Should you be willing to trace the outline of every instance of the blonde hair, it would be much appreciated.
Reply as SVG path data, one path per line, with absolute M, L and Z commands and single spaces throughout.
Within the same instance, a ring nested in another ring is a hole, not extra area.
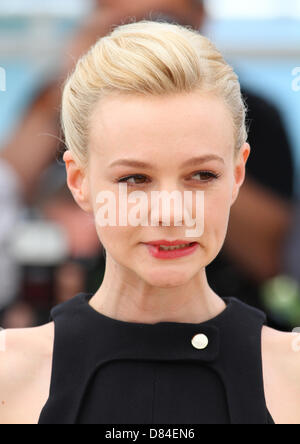
M 66 80 L 63 90 L 61 120 L 66 146 L 81 164 L 86 165 L 88 156 L 88 146 L 90 118 L 95 106 L 101 98 L 108 94 L 118 93 L 123 94 L 166 95 L 175 93 L 199 91 L 212 93 L 223 99 L 229 108 L 232 116 L 235 134 L 235 155 L 247 140 L 246 117 L 246 106 L 242 97 L 238 77 L 231 66 L 227 63 L 212 42 L 195 30 L 176 24 L 145 20 L 118 26 L 108 35 L 99 39 L 77 63 L 75 69 Z

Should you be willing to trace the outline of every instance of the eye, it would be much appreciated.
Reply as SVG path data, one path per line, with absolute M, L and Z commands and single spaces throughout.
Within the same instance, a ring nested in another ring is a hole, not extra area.
M 126 176 L 126 177 L 118 179 L 117 180 L 118 183 L 125 183 L 130 186 L 141 185 L 142 185 L 150 181 L 147 177 L 143 175 L 136 174 L 134 175 Z M 199 178 L 201 180 L 195 179 L 197 182 L 204 183 L 210 182 L 218 178 L 220 175 L 213 173 L 209 171 L 198 171 L 193 174 L 192 177 L 199 176 L 203 179 Z
M 214 180 L 219 178 L 221 176 L 218 174 L 216 174 L 209 171 L 198 171 L 193 174 L 192 177 L 197 176 L 199 176 L 203 178 L 198 181 L 202 182 L 210 182 Z
M 120 179 L 119 178 L 118 183 L 126 183 L 130 186 L 135 185 L 144 184 L 146 180 L 148 180 L 146 176 L 140 175 L 132 175 Z

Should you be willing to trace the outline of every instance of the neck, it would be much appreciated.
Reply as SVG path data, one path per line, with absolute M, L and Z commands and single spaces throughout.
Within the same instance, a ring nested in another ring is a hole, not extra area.
M 224 310 L 226 306 L 224 302 L 209 286 L 207 281 L 205 267 L 191 280 L 184 285 L 173 287 L 159 287 L 150 285 L 135 274 L 116 263 L 107 254 L 106 263 L 106 268 L 103 281 L 99 289 L 91 299 L 90 304 L 95 310 L 109 317 L 128 322 L 151 323 L 164 322 L 176 322 L 199 323 L 204 322 L 216 316 Z

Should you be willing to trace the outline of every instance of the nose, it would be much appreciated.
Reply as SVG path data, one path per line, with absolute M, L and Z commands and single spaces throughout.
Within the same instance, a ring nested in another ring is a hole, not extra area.
M 185 199 L 184 192 L 174 187 L 167 187 L 165 186 L 151 192 L 150 209 L 150 217 L 149 219 L 152 226 L 183 226 L 186 212 L 187 211 L 192 215 L 192 204 L 189 205 L 188 199 Z

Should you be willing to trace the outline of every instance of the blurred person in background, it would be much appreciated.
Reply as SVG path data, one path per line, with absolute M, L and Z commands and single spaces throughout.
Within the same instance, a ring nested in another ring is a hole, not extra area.
M 1 325 L 3 329 L 18 328 L 28 328 L 37 325 L 38 320 L 37 319 L 37 314 L 33 307 L 29 304 L 24 301 L 18 301 L 13 303 L 11 307 L 7 307 L 3 316 L 2 320 Z
M 248 118 L 250 127 L 249 140 L 252 150 L 247 166 L 247 178 L 237 201 L 232 208 L 227 239 L 221 252 L 214 262 L 207 267 L 207 276 L 212 288 L 222 296 L 235 296 L 256 307 L 260 308 L 259 288 L 264 281 L 275 276 L 281 272 L 281 255 L 283 242 L 288 233 L 291 222 L 293 195 L 293 179 L 294 175 L 291 148 L 279 112 L 273 105 L 248 91 L 243 91 L 249 110 Z M 36 104 L 29 110 L 27 118 L 8 148 L 4 151 L 15 153 L 18 160 L 15 170 L 19 170 L 22 157 L 29 159 L 35 158 L 36 152 L 43 151 L 43 162 L 33 167 L 40 173 L 44 165 L 52 161 L 57 146 L 54 138 L 44 139 L 42 145 L 36 134 L 42 132 L 58 134 L 59 91 L 62 80 L 73 68 L 79 57 L 102 36 L 106 35 L 115 25 L 130 22 L 133 16 L 137 21 L 146 18 L 172 21 L 201 30 L 206 18 L 204 2 L 197 0 L 113 0 L 99 0 L 91 16 L 84 24 L 68 46 L 60 80 L 47 87 L 41 94 L 36 103 L 44 103 L 41 113 Z M 33 166 L 31 162 L 25 177 L 32 177 L 30 170 Z M 83 244 L 87 233 L 82 230 L 80 234 Z M 47 97 L 51 98 L 52 102 L 47 104 Z M 102 251 L 99 250 L 99 257 L 103 258 Z M 272 168 L 267 167 L 272 161 Z
M 85 275 L 84 270 L 80 263 L 70 260 L 64 264 L 56 270 L 55 283 L 54 300 L 54 304 L 57 305 L 70 299 L 76 294 L 80 293 L 85 287 Z
M 300 268 L 299 264 L 300 252 L 300 199 L 298 199 L 294 206 L 293 217 L 293 221 L 292 225 L 285 242 L 283 258 L 284 269 L 285 273 L 293 278 L 300 284 Z
M 22 208 L 33 203 L 35 192 L 38 186 L 40 176 L 46 167 L 55 160 L 55 147 L 53 140 L 39 135 L 43 132 L 57 133 L 58 118 L 56 106 L 59 100 L 59 90 L 49 89 L 46 93 L 36 97 L 18 129 L 11 139 L 0 151 L 0 208 L 1 212 L 0 225 L 0 306 L 3 310 L 13 302 L 19 291 L 19 270 L 9 252 L 9 240 L 13 236 L 15 227 L 22 213 Z M 7 270 L 6 263 L 10 263 L 10 270 Z

